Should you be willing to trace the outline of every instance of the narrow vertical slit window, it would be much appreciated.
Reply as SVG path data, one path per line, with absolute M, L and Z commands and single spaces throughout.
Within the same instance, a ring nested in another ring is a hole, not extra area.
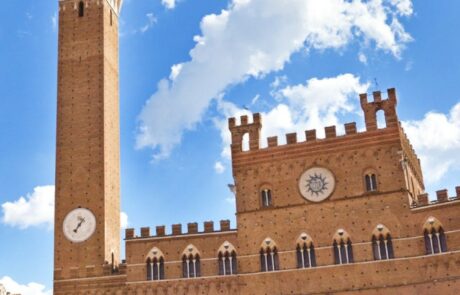
M 272 205 L 272 194 L 270 189 L 262 189 L 261 193 L 261 197 L 262 207 L 266 207 L 265 208 L 273 206 Z
M 377 179 L 376 174 L 372 173 L 371 174 L 367 174 L 365 175 L 365 179 L 366 191 L 368 192 L 372 192 L 377 191 Z
M 85 5 L 83 1 L 80 1 L 78 5 L 78 15 L 79 17 L 83 17 L 85 12 L 84 13 Z

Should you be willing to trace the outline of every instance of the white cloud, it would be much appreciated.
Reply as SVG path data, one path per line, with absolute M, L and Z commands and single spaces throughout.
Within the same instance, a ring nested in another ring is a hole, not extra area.
M 51 295 L 53 291 L 49 290 L 46 290 L 46 286 L 36 283 L 30 283 L 26 285 L 22 285 L 16 282 L 11 278 L 7 276 L 4 276 L 4 277 L 0 279 L 0 283 L 4 286 L 6 290 L 12 294 L 31 295 Z
M 52 227 L 54 218 L 54 199 L 55 187 L 51 185 L 46 186 L 36 186 L 31 194 L 28 193 L 25 197 L 22 196 L 17 200 L 13 202 L 7 202 L 2 204 L 3 214 L 2 222 L 6 224 L 23 229 L 34 226 L 40 226 L 44 225 L 50 228 Z
M 409 121 L 403 122 L 403 126 L 409 138 L 421 160 L 424 171 L 425 180 L 429 185 L 437 182 L 443 178 L 450 171 L 455 170 L 459 170 L 460 164 L 460 131 L 460 102 L 451 109 L 449 114 L 445 114 L 437 112 L 428 112 L 423 119 L 418 121 Z
M 358 60 L 362 63 L 366 65 L 367 63 L 367 58 L 365 54 L 363 53 L 359 53 L 358 58 Z
M 211 14 L 204 17 L 201 22 L 201 35 L 194 38 L 196 45 L 190 52 L 191 60 L 182 64 L 180 73 L 170 75 L 175 79 L 164 79 L 159 82 L 157 91 L 146 103 L 139 116 L 139 128 L 136 143 L 137 148 L 151 147 L 154 151 L 154 159 L 163 158 L 168 156 L 175 145 L 180 144 L 183 130 L 192 130 L 202 117 L 211 102 L 230 86 L 240 83 L 251 77 L 259 78 L 274 71 L 281 70 L 294 53 L 310 48 L 322 50 L 343 48 L 354 40 L 367 44 L 374 43 L 377 48 L 399 57 L 406 42 L 410 41 L 410 37 L 397 20 L 399 8 L 388 0 L 353 1 L 339 0 L 291 0 L 287 5 L 285 1 L 273 0 L 234 0 L 227 9 L 218 14 Z
M 53 31 L 57 31 L 57 21 L 58 15 L 57 17 L 57 12 L 55 12 L 51 18 L 52 26 Z
M 179 75 L 182 69 L 183 65 L 184 64 L 176 64 L 171 67 L 171 69 L 170 80 L 172 81 L 176 80 L 176 79 Z
M 324 126 L 339 125 L 339 115 L 355 111 L 359 101 L 359 93 L 365 93 L 370 85 L 367 83 L 361 83 L 359 78 L 351 74 L 344 74 L 336 77 L 320 79 L 313 78 L 300 85 L 290 86 L 277 90 L 275 94 L 279 97 L 280 103 L 267 112 L 262 113 L 263 121 L 263 127 L 261 132 L 262 146 L 264 148 L 267 144 L 265 139 L 270 136 L 279 136 L 279 143 L 285 143 L 284 134 L 299 131 L 298 140 L 304 140 L 304 131 L 310 129 L 317 129 L 319 137 L 324 137 Z M 215 123 L 221 134 L 224 149 L 221 155 L 229 159 L 230 155 L 230 150 L 231 138 L 226 119 L 221 120 L 216 120 Z M 248 111 L 238 108 L 232 103 L 221 100 L 218 103 L 218 107 L 224 118 L 231 117 L 238 117 L 242 115 L 251 115 Z
M 129 224 L 128 220 L 128 216 L 125 212 L 121 212 L 120 215 L 120 225 L 121 229 L 125 229 L 127 228 Z
M 55 186 L 51 185 L 39 186 L 35 187 L 32 193 L 28 193 L 25 197 L 21 196 L 18 200 L 11 202 L 2 203 L 3 214 L 2 221 L 5 224 L 22 229 L 26 229 L 30 227 L 39 226 L 45 226 L 50 229 L 52 229 L 54 222 L 55 190 Z M 121 228 L 126 228 L 128 223 L 128 215 L 122 211 L 120 215 Z
M 398 13 L 402 15 L 412 15 L 413 13 L 413 7 L 412 0 L 391 0 L 392 5 L 396 6 L 398 10 Z
M 221 163 L 223 162 L 217 161 L 214 166 L 215 172 L 218 174 L 222 174 L 225 170 L 225 166 Z
M 163 0 L 161 1 L 164 6 L 168 9 L 174 9 L 176 5 L 176 0 Z
M 142 33 L 144 33 L 146 32 L 153 27 L 153 25 L 157 22 L 157 18 L 155 17 L 153 13 L 147 13 L 146 15 L 147 19 L 147 23 L 142 27 L 138 30 Z

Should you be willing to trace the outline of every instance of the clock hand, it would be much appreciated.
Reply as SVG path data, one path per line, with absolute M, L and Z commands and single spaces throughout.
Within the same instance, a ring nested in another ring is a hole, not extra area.
M 81 218 L 79 223 L 75 229 L 73 230 L 76 234 L 77 233 L 79 228 L 80 228 L 82 224 L 83 222 L 84 224 L 85 220 L 84 218 Z

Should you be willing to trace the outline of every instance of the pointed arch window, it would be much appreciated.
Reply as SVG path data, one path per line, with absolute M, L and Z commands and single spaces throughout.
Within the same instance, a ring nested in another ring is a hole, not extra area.
M 84 13 L 85 5 L 83 1 L 80 1 L 78 5 L 78 15 L 79 17 L 83 17 L 84 15 Z
M 384 226 L 380 224 L 376 228 L 373 233 L 372 240 L 373 254 L 375 260 L 388 260 L 394 258 L 394 253 L 391 235 L 388 229 Z
M 146 262 L 147 263 L 146 268 L 147 266 L 147 280 L 150 281 L 161 280 L 165 279 L 164 258 L 163 253 L 157 248 L 153 248 L 150 252 Z
M 269 238 L 266 238 L 262 244 L 260 252 L 260 257 L 261 271 L 264 272 L 279 270 L 279 262 L 278 251 L 275 243 Z
M 372 192 L 377 191 L 377 177 L 375 173 L 369 173 L 365 175 L 365 179 L 366 191 L 368 192 Z
M 267 208 L 272 206 L 272 194 L 271 189 L 267 188 L 265 188 L 261 190 L 261 199 L 262 207 Z
M 427 221 L 424 226 L 424 237 L 426 253 L 428 255 L 447 252 L 447 243 L 445 234 L 441 223 L 434 217 L 430 217 Z
M 342 229 L 339 229 L 334 237 L 333 246 L 333 252 L 334 256 L 335 264 L 346 264 L 353 263 L 354 261 L 353 256 L 352 243 L 350 238 L 348 234 Z
M 233 275 L 237 274 L 237 257 L 235 248 L 228 242 L 226 242 L 220 247 L 218 255 L 219 275 Z
M 315 251 L 313 243 L 311 238 L 305 233 L 301 234 L 301 235 L 297 241 L 296 255 L 297 261 L 297 267 L 300 268 L 308 268 L 316 266 L 316 262 Z
M 193 245 L 189 245 L 183 253 L 182 258 L 183 277 L 186 278 L 193 278 L 200 277 L 201 275 L 200 255 L 198 251 Z

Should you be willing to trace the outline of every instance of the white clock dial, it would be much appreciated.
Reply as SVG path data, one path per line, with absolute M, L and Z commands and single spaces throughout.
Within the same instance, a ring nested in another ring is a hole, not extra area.
M 335 186 L 335 180 L 334 176 L 331 171 L 327 169 L 319 167 L 315 167 L 310 169 L 309 169 L 302 174 L 299 181 L 299 188 L 300 192 L 304 198 L 310 201 L 315 202 L 320 202 L 325 200 L 331 195 L 334 190 Z
M 73 242 L 78 243 L 83 242 L 90 238 L 94 232 L 96 228 L 96 219 L 94 215 L 90 210 L 83 208 L 77 208 L 70 212 L 65 218 L 63 224 L 63 232 L 67 239 Z

